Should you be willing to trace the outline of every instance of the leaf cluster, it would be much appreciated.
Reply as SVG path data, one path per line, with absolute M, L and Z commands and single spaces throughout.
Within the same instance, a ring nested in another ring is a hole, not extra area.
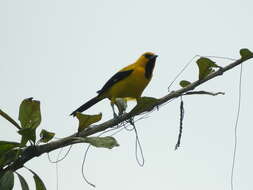
M 40 102 L 31 98 L 27 98 L 20 103 L 19 110 L 19 117 L 18 115 L 19 123 L 12 118 L 6 113 L 0 109 L 0 115 L 9 121 L 18 129 L 17 133 L 21 136 L 20 142 L 0 141 L 0 189 L 4 189 L 8 190 L 13 188 L 14 184 L 14 174 L 15 172 L 21 184 L 22 190 L 26 190 L 30 188 L 29 187 L 24 177 L 17 172 L 16 171 L 12 171 L 11 166 L 12 164 L 22 158 L 23 154 L 25 150 L 28 146 L 35 146 L 37 138 L 36 131 L 40 124 L 41 120 Z M 55 134 L 42 129 L 40 133 L 40 138 L 37 143 L 43 142 L 45 143 L 49 141 L 53 138 Z M 34 180 L 36 185 L 36 189 L 41 190 L 46 189 L 44 184 L 37 174 L 33 171 L 29 169 L 29 170 L 33 175 Z

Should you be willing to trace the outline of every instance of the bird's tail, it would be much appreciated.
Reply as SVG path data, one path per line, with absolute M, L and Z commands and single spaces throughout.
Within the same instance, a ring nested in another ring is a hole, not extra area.
M 70 115 L 75 116 L 76 116 L 77 111 L 78 112 L 82 112 L 86 110 L 103 99 L 104 98 L 102 98 L 98 96 L 97 96 L 93 98 L 81 106 L 70 114 Z

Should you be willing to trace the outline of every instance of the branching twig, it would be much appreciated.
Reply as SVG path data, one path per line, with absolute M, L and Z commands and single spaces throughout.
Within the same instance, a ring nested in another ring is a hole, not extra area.
M 6 170 L 12 170 L 14 171 L 22 167 L 25 163 L 33 158 L 41 155 L 41 154 L 49 152 L 57 149 L 63 147 L 78 143 L 84 143 L 83 139 L 74 138 L 77 137 L 77 133 L 75 133 L 70 136 L 41 145 L 34 146 L 30 146 L 26 148 L 18 159 L 10 165 L 1 171 L 0 169 L 0 174 Z M 170 100 L 178 97 L 193 90 L 200 85 L 216 77 L 221 75 L 225 72 L 244 62 L 249 59 L 253 58 L 253 55 L 246 56 L 248 57 L 241 58 L 222 68 L 212 73 L 202 80 L 198 80 L 185 87 L 175 91 L 173 91 L 158 100 L 154 107 L 157 107 L 169 101 Z M 108 129 L 117 125 L 124 121 L 128 120 L 133 117 L 137 115 L 150 110 L 150 108 L 146 108 L 149 110 L 142 110 L 142 112 L 135 115 L 127 113 L 125 113 L 116 118 L 107 121 L 98 125 L 95 125 L 85 130 L 78 133 L 78 137 L 86 137 Z
M 0 109 L 0 115 L 3 117 L 15 126 L 16 128 L 21 129 L 21 128 L 17 122 L 10 117 L 10 116 Z
M 216 92 L 216 93 L 204 91 L 189 91 L 191 92 L 187 92 L 182 95 L 210 95 L 214 96 L 219 95 L 225 95 L 225 93 L 223 92 Z

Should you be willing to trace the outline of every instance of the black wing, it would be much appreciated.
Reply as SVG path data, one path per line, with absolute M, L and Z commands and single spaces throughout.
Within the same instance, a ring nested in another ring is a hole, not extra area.
M 128 76 L 134 71 L 132 70 L 128 70 L 126 71 L 122 71 L 117 73 L 110 78 L 105 84 L 102 88 L 101 90 L 97 91 L 98 94 L 102 94 L 103 93 L 111 87 L 116 83 L 122 80 Z

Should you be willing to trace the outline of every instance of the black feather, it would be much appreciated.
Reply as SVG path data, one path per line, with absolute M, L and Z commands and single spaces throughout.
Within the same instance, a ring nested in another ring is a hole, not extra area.
M 100 98 L 99 96 L 97 96 L 93 98 L 81 106 L 70 114 L 70 115 L 75 116 L 76 116 L 77 111 L 78 112 L 82 112 L 86 110 L 95 104 L 103 99 L 104 98 Z
M 129 70 L 125 71 L 121 71 L 112 76 L 105 84 L 102 88 L 101 90 L 97 91 L 97 92 L 99 95 L 103 93 L 111 87 L 116 83 L 122 80 L 128 76 L 134 71 L 132 70 Z

